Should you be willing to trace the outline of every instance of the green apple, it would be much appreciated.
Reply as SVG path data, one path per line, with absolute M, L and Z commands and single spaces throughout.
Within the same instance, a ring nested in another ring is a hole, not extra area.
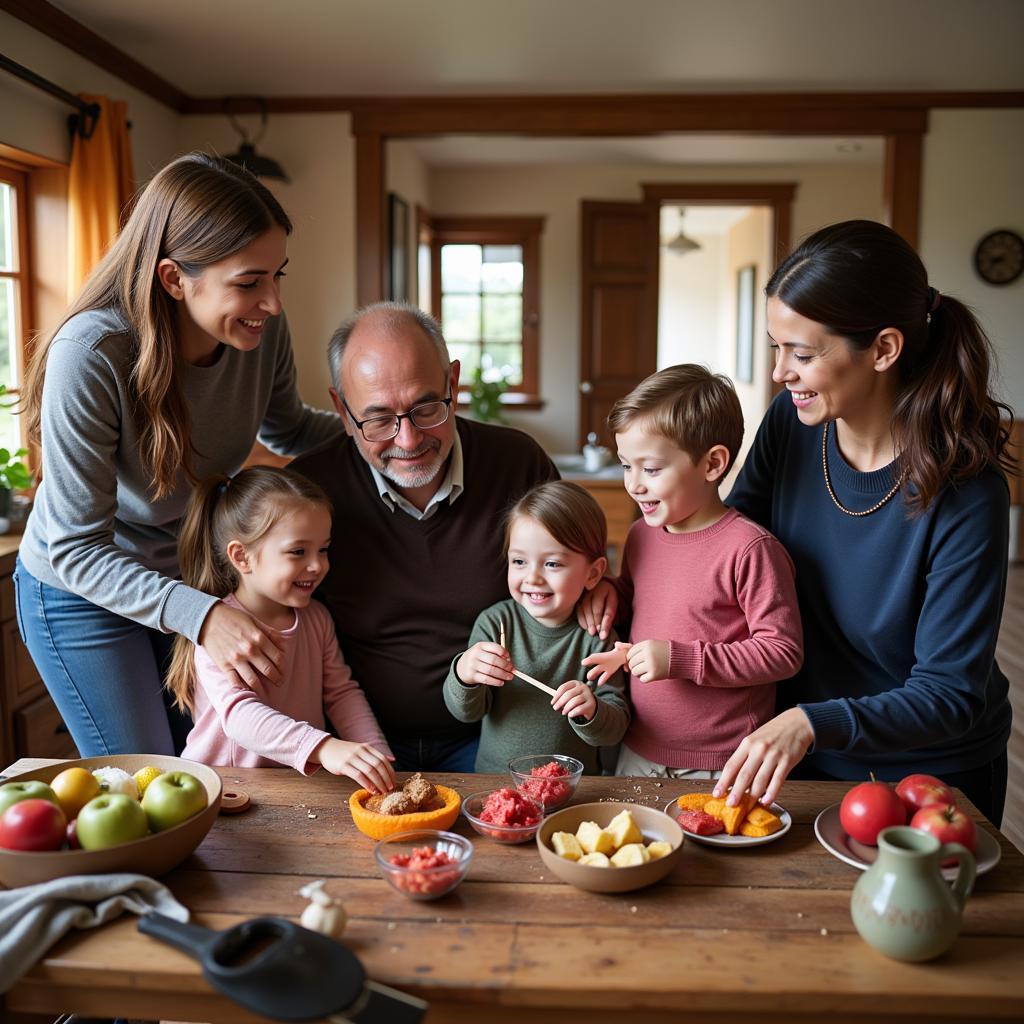
M 0 815 L 12 804 L 31 798 L 47 800 L 60 807 L 60 803 L 55 793 L 49 785 L 37 780 L 24 780 L 11 782 L 0 786 Z
M 155 833 L 168 829 L 194 816 L 206 808 L 208 802 L 206 790 L 202 783 L 192 775 L 183 771 L 168 771 L 156 777 L 145 790 L 142 801 L 142 806 L 148 819 L 150 829 Z
M 76 820 L 76 832 L 79 844 L 84 851 L 102 849 L 143 838 L 147 835 L 148 827 L 146 815 L 139 802 L 124 794 L 102 794 L 90 801 L 81 809 Z

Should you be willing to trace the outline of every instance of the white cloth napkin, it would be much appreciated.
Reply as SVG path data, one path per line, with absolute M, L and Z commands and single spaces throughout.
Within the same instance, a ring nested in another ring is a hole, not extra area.
M 0 993 L 6 992 L 59 939 L 72 928 L 92 928 L 118 917 L 125 910 L 142 915 L 154 910 L 182 922 L 189 921 L 189 912 L 164 885 L 146 876 L 130 873 L 71 876 L 0 892 Z

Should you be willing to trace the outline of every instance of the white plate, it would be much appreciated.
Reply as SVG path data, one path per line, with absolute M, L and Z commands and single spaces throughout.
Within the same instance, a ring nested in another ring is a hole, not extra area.
M 877 847 L 867 846 L 858 842 L 848 835 L 842 827 L 840 819 L 840 804 L 836 803 L 821 811 L 814 822 L 815 835 L 822 846 L 838 859 L 860 870 L 865 870 L 877 859 L 878 853 Z M 979 876 L 993 869 L 1001 858 L 1001 849 L 997 841 L 984 829 L 977 828 L 976 872 Z M 954 880 L 958 869 L 955 865 L 941 870 L 947 880 Z
M 757 846 L 772 842 L 780 838 L 788 832 L 792 825 L 792 819 L 789 813 L 777 803 L 772 803 L 768 809 L 782 820 L 782 828 L 771 835 L 760 837 L 751 837 L 740 835 L 730 836 L 723 833 L 707 836 L 694 833 L 683 828 L 686 837 L 700 844 L 733 848 Z M 676 821 L 676 815 L 681 809 L 674 798 L 666 805 L 665 812 Z

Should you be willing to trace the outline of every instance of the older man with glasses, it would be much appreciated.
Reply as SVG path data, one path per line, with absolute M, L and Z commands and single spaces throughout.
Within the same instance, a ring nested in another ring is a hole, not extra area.
M 409 304 L 380 303 L 358 311 L 338 328 L 328 345 L 332 398 L 346 426 L 347 438 L 323 444 L 292 465 L 326 490 L 335 505 L 329 573 L 318 593 L 331 611 L 346 660 L 365 691 L 396 757 L 398 770 L 473 771 L 479 726 L 457 722 L 445 708 L 441 690 L 453 658 L 463 650 L 478 612 L 507 596 L 506 570 L 502 554 L 504 510 L 532 486 L 558 477 L 553 464 L 537 443 L 521 431 L 474 422 L 454 415 L 460 367 L 449 355 L 439 327 L 431 317 Z

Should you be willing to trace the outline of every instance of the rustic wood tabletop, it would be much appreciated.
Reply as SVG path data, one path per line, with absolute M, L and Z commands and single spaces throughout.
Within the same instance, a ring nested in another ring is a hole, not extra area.
M 862 942 L 852 925 L 848 903 L 859 871 L 832 856 L 814 837 L 813 820 L 850 787 L 842 783 L 788 782 L 779 799 L 793 817 L 793 828 L 776 842 L 746 849 L 721 849 L 689 841 L 669 878 L 641 892 L 599 896 L 569 887 L 546 871 L 534 845 L 504 846 L 477 835 L 461 817 L 453 829 L 473 839 L 476 853 L 466 880 L 450 895 L 436 902 L 415 902 L 390 889 L 373 861 L 373 842 L 355 829 L 346 804 L 354 784 L 322 772 L 307 779 L 288 769 L 219 769 L 227 788 L 247 791 L 253 804 L 244 814 L 221 816 L 196 852 L 164 880 L 201 926 L 222 927 L 264 913 L 297 919 L 306 903 L 297 890 L 311 879 L 328 879 L 328 890 L 342 898 L 350 918 L 344 941 L 361 958 L 371 978 L 429 1000 L 428 1022 L 583 1021 L 758 1020 L 932 1020 L 1024 1019 L 1024 856 L 980 816 L 975 816 L 1001 846 L 1001 862 L 978 880 L 963 917 L 962 933 L 951 951 L 932 963 L 909 965 L 887 959 Z M 258 1021 L 211 990 L 193 960 L 138 933 L 133 916 L 63 940 L 6 995 L 7 1010 L 211 1022 Z M 672 798 L 702 784 L 591 776 L 582 780 L 573 802 L 616 799 L 662 808 Z M 431 775 L 464 794 L 508 784 L 503 776 Z M 50 763 L 23 759 L 8 774 Z

